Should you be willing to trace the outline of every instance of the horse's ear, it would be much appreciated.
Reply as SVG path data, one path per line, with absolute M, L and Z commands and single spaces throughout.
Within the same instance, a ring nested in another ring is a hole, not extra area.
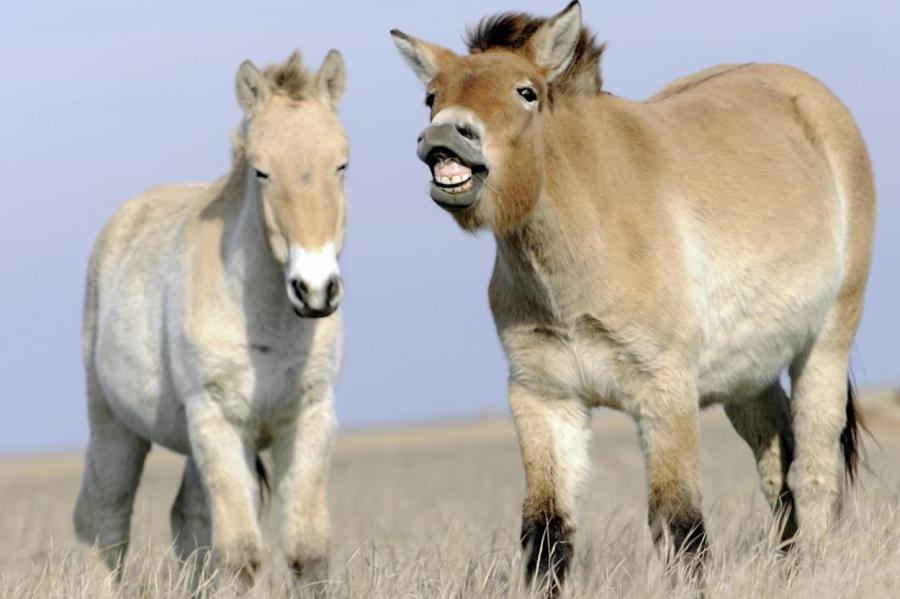
M 395 44 L 406 62 L 424 85 L 428 86 L 437 72 L 442 61 L 455 56 L 451 51 L 436 45 L 421 41 L 395 29 L 390 32 Z
M 247 60 L 242 63 L 239 68 L 236 75 L 236 93 L 239 105 L 248 114 L 253 111 L 256 106 L 263 104 L 268 100 L 269 94 L 269 85 L 265 77 L 251 61 Z
M 327 55 L 317 74 L 317 84 L 320 94 L 332 107 L 336 109 L 346 87 L 346 68 L 341 53 L 332 48 Z
M 546 21 L 531 37 L 529 41 L 530 54 L 536 65 L 545 72 L 547 81 L 551 82 L 564 72 L 571 64 L 582 31 L 581 8 L 578 0 L 573 0 L 563 11 Z

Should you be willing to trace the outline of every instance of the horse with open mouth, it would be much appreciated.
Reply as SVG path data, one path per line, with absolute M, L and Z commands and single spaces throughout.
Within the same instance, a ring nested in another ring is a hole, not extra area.
M 658 545 L 674 548 L 693 573 L 700 575 L 707 542 L 701 508 L 698 409 L 720 401 L 736 430 L 753 449 L 765 495 L 784 524 L 784 539 L 792 538 L 797 526 L 819 539 L 839 511 L 843 465 L 852 480 L 857 457 L 857 419 L 848 375 L 849 349 L 861 316 L 875 223 L 875 190 L 866 146 L 848 110 L 826 87 L 805 73 L 782 65 L 722 65 L 675 81 L 645 103 L 630 101 L 604 92 L 598 64 L 603 49 L 582 25 L 578 1 L 550 19 L 508 13 L 485 19 L 469 33 L 466 57 L 394 30 L 392 39 L 425 88 L 432 121 L 418 138 L 417 154 L 431 169 L 431 197 L 466 230 L 491 229 L 498 249 L 489 291 L 491 309 L 509 362 L 509 401 L 519 437 L 526 478 L 522 531 L 528 573 L 557 593 L 572 560 L 577 497 L 589 467 L 590 407 L 606 406 L 624 410 L 636 420 L 646 458 L 651 529 Z M 789 398 L 779 381 L 786 369 L 792 378 Z
M 342 339 L 341 303 L 343 286 L 337 261 L 344 243 L 345 213 L 344 179 L 349 144 L 335 112 L 346 82 L 342 56 L 332 49 L 317 74 L 304 69 L 298 54 L 262 72 L 248 61 L 236 73 L 237 98 L 245 116 L 235 138 L 232 171 L 214 184 L 157 187 L 129 201 L 112 217 L 96 241 L 89 266 L 83 328 L 90 434 L 83 485 L 74 516 L 78 537 L 99 546 L 109 565 L 119 571 L 128 545 L 131 510 L 145 457 L 152 442 L 188 456 L 180 489 L 170 514 L 177 555 L 184 560 L 211 549 L 215 568 L 249 586 L 261 559 L 262 543 L 258 522 L 260 450 L 271 448 L 274 464 L 274 490 L 280 505 L 279 528 L 287 561 L 299 584 L 326 579 L 330 530 L 324 488 L 336 425 L 332 393 L 339 369 Z

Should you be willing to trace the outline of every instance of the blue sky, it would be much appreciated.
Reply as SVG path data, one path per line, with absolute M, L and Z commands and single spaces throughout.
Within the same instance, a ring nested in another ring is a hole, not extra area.
M 118 204 L 156 183 L 213 180 L 229 168 L 229 135 L 240 119 L 233 88 L 234 70 L 247 57 L 261 65 L 284 58 L 297 47 L 317 67 L 330 47 L 343 51 L 350 76 L 340 115 L 351 140 L 348 242 L 342 266 L 346 282 L 346 361 L 337 399 L 339 420 L 345 427 L 505 412 L 505 363 L 487 307 L 486 288 L 495 251 L 490 236 L 468 237 L 426 196 L 428 173 L 415 157 L 415 136 L 428 120 L 419 83 L 398 56 L 387 32 L 394 27 L 460 51 L 463 28 L 492 12 L 511 9 L 550 14 L 566 3 L 528 0 L 458 0 L 454 3 L 404 2 L 126 2 L 21 0 L 4 5 L 0 22 L 0 61 L 3 77 L 0 112 L 4 117 L 0 163 L 4 192 L 0 244 L 0 369 L 4 382 L 0 453 L 79 448 L 87 439 L 79 331 L 86 262 L 94 236 Z M 862 385 L 900 385 L 900 168 L 900 78 L 895 77 L 900 51 L 900 3 L 887 0 L 860 2 L 759 0 L 741 3 L 700 0 L 692 2 L 585 0 L 584 20 L 609 46 L 603 65 L 606 88 L 635 100 L 651 94 L 669 80 L 720 62 L 772 61 L 796 65 L 819 77 L 849 105 L 869 142 L 879 188 L 880 218 L 867 306 L 854 353 L 856 375 Z

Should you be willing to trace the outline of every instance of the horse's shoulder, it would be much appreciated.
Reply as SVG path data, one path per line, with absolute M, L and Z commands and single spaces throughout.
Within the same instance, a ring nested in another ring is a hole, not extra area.
M 126 250 L 155 231 L 171 231 L 179 217 L 195 198 L 202 196 L 208 185 L 189 184 L 187 185 L 162 185 L 153 187 L 142 193 L 129 199 L 119 207 L 107 221 L 94 242 L 90 268 L 92 277 L 98 277 L 108 261 L 117 259 L 127 254 Z

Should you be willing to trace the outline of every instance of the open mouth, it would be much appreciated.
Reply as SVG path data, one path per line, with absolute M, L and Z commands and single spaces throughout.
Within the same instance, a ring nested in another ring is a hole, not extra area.
M 488 175 L 488 170 L 480 142 L 462 134 L 461 128 L 452 124 L 447 123 L 427 127 L 417 138 L 417 155 L 429 168 L 431 175 L 430 196 L 439 206 L 448 211 L 458 213 L 472 208 L 478 201 Z
M 473 168 L 466 164 L 457 156 L 445 149 L 440 148 L 431 153 L 430 164 L 433 176 L 433 183 L 440 188 L 450 193 L 462 193 L 471 189 L 473 185 Z
M 435 201 L 444 208 L 453 211 L 462 211 L 473 204 L 487 174 L 487 169 L 483 165 L 469 164 L 447 148 L 439 147 L 432 150 L 429 154 L 426 161 L 431 170 L 432 176 L 432 196 Z

